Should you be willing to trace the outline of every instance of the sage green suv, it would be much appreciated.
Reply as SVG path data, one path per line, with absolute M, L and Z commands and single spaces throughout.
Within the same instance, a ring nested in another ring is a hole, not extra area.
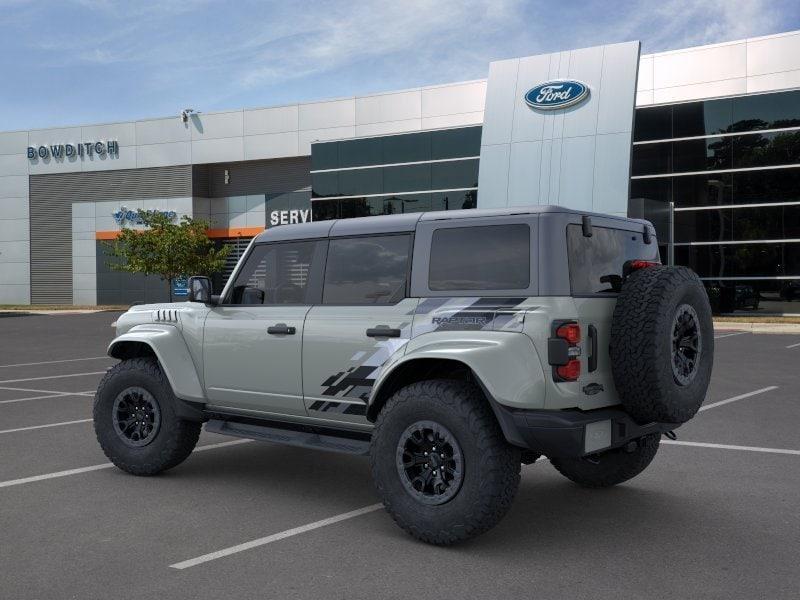
M 521 466 L 545 455 L 558 471 L 581 486 L 603 487 L 629 480 L 649 465 L 658 450 L 660 437 L 693 417 L 702 402 L 710 379 L 714 345 L 709 301 L 697 276 L 687 268 L 661 266 L 654 228 L 647 222 L 552 207 L 516 207 L 512 209 L 433 212 L 306 223 L 269 228 L 253 240 L 221 294 L 213 295 L 208 277 L 190 277 L 188 303 L 134 306 L 118 319 L 109 354 L 121 360 L 101 381 L 94 404 L 95 431 L 104 451 L 115 465 L 133 474 L 152 475 L 180 464 L 194 450 L 203 422 L 208 431 L 259 440 L 369 456 L 374 482 L 388 512 L 404 530 L 429 543 L 448 544 L 480 534 L 495 525 L 509 509 L 519 484 Z

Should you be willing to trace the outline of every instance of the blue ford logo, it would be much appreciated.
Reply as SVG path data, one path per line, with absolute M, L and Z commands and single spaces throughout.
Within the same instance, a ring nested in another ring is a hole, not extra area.
M 589 86 L 577 81 L 567 80 L 560 80 L 543 83 L 532 88 L 524 96 L 525 101 L 530 107 L 541 110 L 552 110 L 564 108 L 578 104 L 589 97 Z

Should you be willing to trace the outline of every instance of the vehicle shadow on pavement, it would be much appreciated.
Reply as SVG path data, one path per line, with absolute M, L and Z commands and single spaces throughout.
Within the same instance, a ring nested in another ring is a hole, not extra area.
M 678 489 L 649 484 L 646 474 L 630 482 L 608 489 L 584 489 L 558 475 L 547 460 L 523 468 L 523 481 L 510 512 L 495 529 L 473 540 L 448 548 L 456 553 L 477 551 L 507 556 L 510 551 L 574 552 L 579 548 L 600 551 L 606 546 L 624 547 L 645 535 L 665 542 L 674 538 L 677 531 L 686 536 L 708 528 L 709 522 L 727 519 L 724 506 L 717 505 L 710 507 Z M 263 495 L 265 505 L 281 502 L 318 501 L 324 508 L 329 505 L 331 515 L 375 502 L 377 497 L 373 487 L 367 457 L 333 454 L 256 442 L 227 450 L 205 453 L 156 479 L 172 479 L 183 487 L 190 481 L 230 498 L 243 494 L 251 500 Z M 401 543 L 419 544 L 394 526 L 387 514 L 376 530 L 362 534 L 380 536 Z M 377 521 L 364 519 L 351 526 L 373 528 Z M 422 545 L 434 551 L 443 549 Z
M 356 501 L 376 502 L 376 498 L 369 471 L 368 459 L 364 457 L 324 452 L 261 442 L 254 442 L 230 448 L 214 450 L 190 457 L 185 463 L 154 478 L 159 483 L 170 481 L 180 485 L 195 484 L 219 489 L 219 493 L 232 496 L 244 492 L 250 497 L 256 497 L 260 493 L 273 498 L 277 495 L 288 499 L 312 496 L 318 496 L 324 502 L 330 498 L 352 498 Z

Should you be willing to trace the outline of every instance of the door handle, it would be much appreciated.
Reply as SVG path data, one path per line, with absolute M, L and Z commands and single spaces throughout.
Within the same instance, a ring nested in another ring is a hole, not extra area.
M 390 328 L 384 325 L 375 327 L 367 329 L 365 334 L 369 337 L 377 337 L 396 338 L 401 336 L 401 329 Z
M 296 332 L 296 328 L 293 326 L 288 326 L 282 323 L 274 325 L 267 328 L 267 333 L 275 335 L 294 335 Z
M 590 351 L 591 353 L 588 359 L 588 371 L 592 372 L 597 369 L 598 335 L 597 328 L 593 325 L 589 325 L 588 330 L 588 336 L 590 344 Z

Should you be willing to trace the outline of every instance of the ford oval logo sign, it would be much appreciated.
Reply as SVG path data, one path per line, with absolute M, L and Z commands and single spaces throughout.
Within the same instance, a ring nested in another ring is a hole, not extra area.
M 528 91 L 524 97 L 525 101 L 530 107 L 540 110 L 552 110 L 564 108 L 575 105 L 587 99 L 589 95 L 589 89 L 587 85 L 578 81 L 568 80 L 559 80 L 539 84 Z

